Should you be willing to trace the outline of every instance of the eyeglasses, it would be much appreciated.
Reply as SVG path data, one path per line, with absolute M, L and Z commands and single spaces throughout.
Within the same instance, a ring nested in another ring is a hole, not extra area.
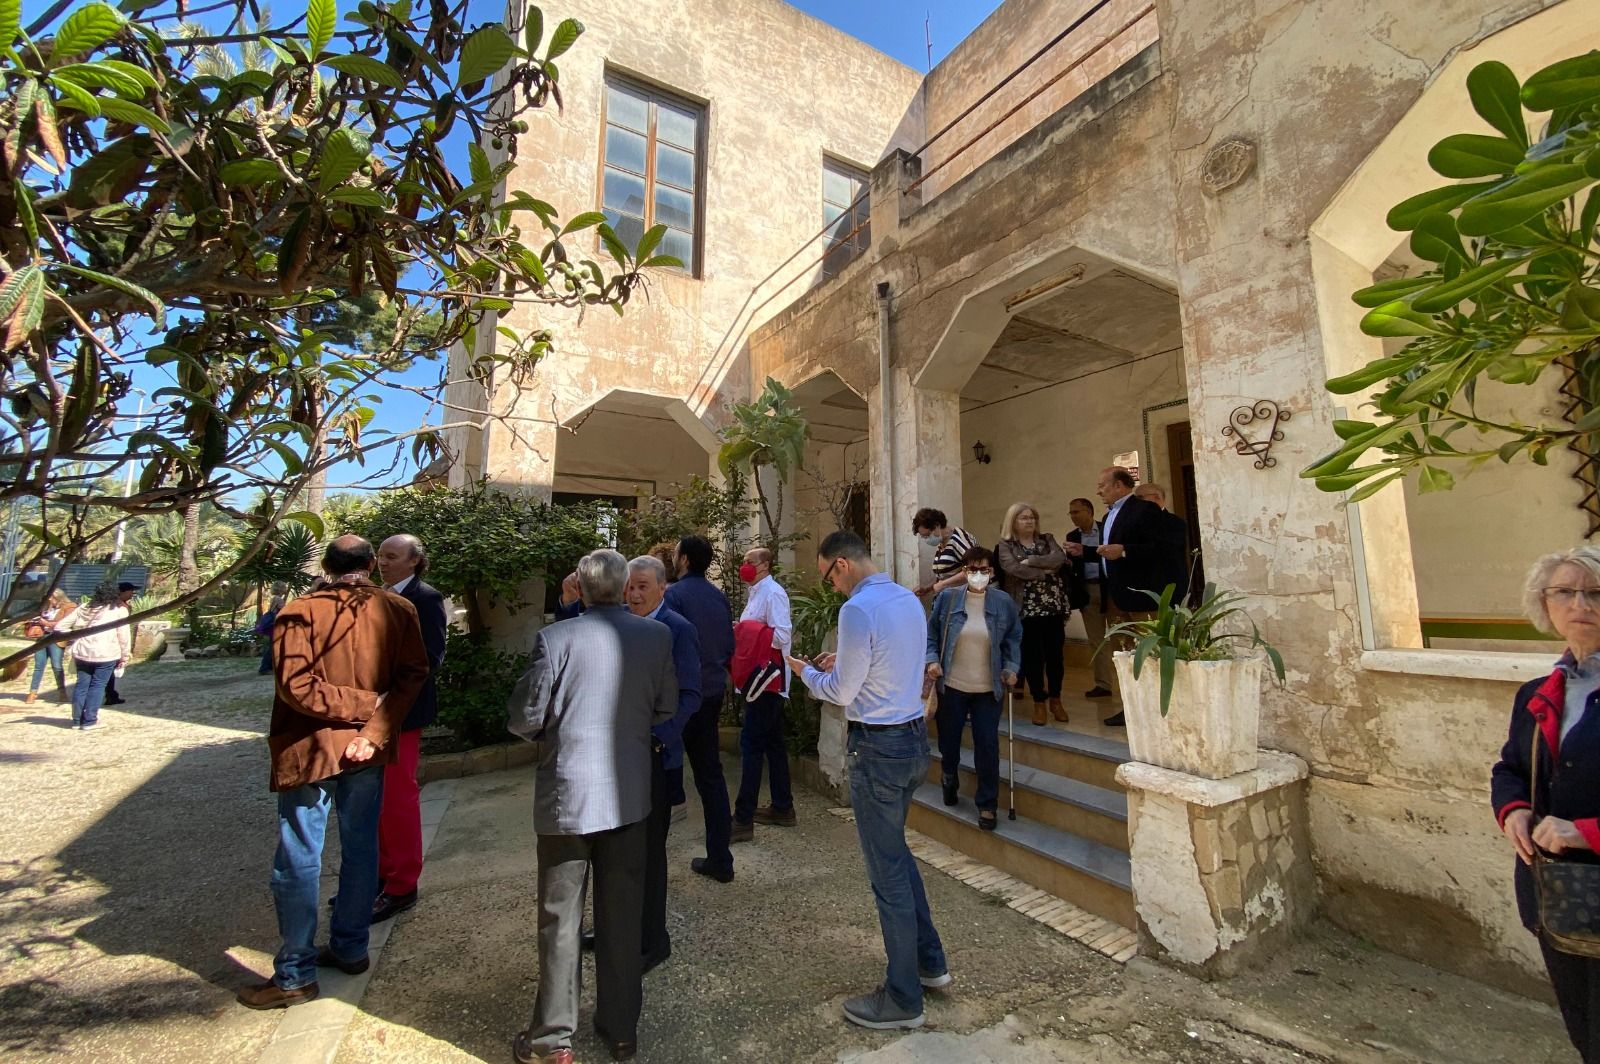
M 842 556 L 833 560 L 823 575 L 822 579 L 824 583 L 829 582 L 835 569 L 843 559 Z
M 967 570 L 968 573 L 976 575 L 980 574 L 993 576 L 995 570 L 991 567 L 969 567 Z
M 1542 591 L 1545 601 L 1566 608 L 1574 608 L 1580 601 L 1592 610 L 1600 611 L 1600 588 L 1545 587 Z

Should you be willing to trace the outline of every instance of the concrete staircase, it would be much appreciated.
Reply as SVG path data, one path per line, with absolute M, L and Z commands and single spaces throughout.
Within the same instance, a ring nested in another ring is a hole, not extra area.
M 1091 724 L 1081 732 L 1060 724 L 1036 727 L 1023 718 L 1024 705 L 1031 718 L 1031 703 L 1018 698 L 1015 743 L 1017 820 L 1007 820 L 1010 765 L 1007 721 L 1000 720 L 1000 782 L 998 830 L 981 831 L 972 799 L 977 784 L 969 730 L 964 734 L 959 804 L 947 807 L 942 802 L 940 760 L 935 746 L 927 784 L 917 790 L 907 826 L 1093 914 L 1129 928 L 1135 927 L 1128 848 L 1126 795 L 1113 778 L 1117 766 L 1129 759 L 1126 742 Z M 1111 707 L 1069 699 L 1068 711 L 1077 720 L 1095 720 Z

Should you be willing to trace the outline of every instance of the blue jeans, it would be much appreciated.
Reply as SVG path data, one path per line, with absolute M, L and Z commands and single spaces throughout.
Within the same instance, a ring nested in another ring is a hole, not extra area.
M 283 943 L 274 960 L 274 980 L 282 989 L 295 989 L 317 981 L 315 937 L 318 923 L 318 901 L 322 856 L 330 805 L 337 810 L 341 855 L 338 896 L 331 915 L 329 945 L 336 958 L 352 962 L 366 955 L 373 902 L 378 892 L 378 828 L 384 772 L 382 764 L 348 770 L 321 781 L 278 793 L 279 842 L 270 879 Z
M 117 665 L 117 661 L 97 662 L 74 661 L 78 670 L 73 695 L 73 722 L 87 726 L 97 723 L 100 709 L 104 700 L 106 688 L 112 677 Z
M 788 812 L 794 806 L 790 777 L 790 768 L 784 738 L 783 712 L 785 699 L 780 693 L 769 693 L 746 703 L 744 724 L 740 736 L 741 760 L 741 780 L 733 811 L 734 819 L 747 824 L 752 821 L 759 796 L 764 765 L 770 770 L 770 805 L 775 812 Z
M 34 652 L 34 669 L 30 686 L 30 692 L 37 692 L 40 688 L 48 666 L 55 674 L 59 684 L 64 686 L 63 675 L 64 648 L 52 641 Z
M 851 724 L 847 739 L 851 801 L 867 873 L 875 898 L 888 961 L 885 986 L 893 1001 L 916 1013 L 922 1012 L 922 989 L 918 972 L 943 973 L 948 969 L 945 954 L 931 918 L 921 876 L 904 837 L 907 812 L 915 791 L 925 778 L 929 762 L 926 723 L 919 717 L 906 725 L 873 732 Z
M 944 778 L 948 781 L 957 779 L 959 774 L 962 730 L 970 718 L 973 738 L 974 758 L 978 779 L 974 805 L 980 810 L 996 810 L 999 787 L 999 753 L 998 730 L 1000 715 L 1000 701 L 991 692 L 975 693 L 965 692 L 946 686 L 940 695 L 937 712 L 938 740 Z

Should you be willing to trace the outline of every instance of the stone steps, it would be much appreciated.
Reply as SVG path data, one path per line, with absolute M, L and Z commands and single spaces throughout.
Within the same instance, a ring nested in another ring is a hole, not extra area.
M 1111 790 L 1027 766 L 1018 762 L 1015 777 L 1016 792 L 1015 807 L 1019 817 L 1039 822 L 1124 852 L 1128 849 L 1127 816 L 1127 797 L 1121 790 Z M 962 747 L 960 768 L 961 792 L 970 798 L 974 795 L 977 779 L 972 747 Z M 1002 756 L 999 763 L 1000 781 L 999 801 L 1003 812 L 1006 806 L 1011 777 L 1010 762 Z M 934 784 L 941 784 L 942 770 L 938 753 L 935 748 L 928 778 Z

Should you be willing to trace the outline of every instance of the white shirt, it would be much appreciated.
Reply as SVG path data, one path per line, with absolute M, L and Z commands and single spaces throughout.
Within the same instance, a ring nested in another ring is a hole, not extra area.
M 403 594 L 404 589 L 411 583 L 416 574 L 412 574 L 393 584 L 387 586 L 387 589 L 397 594 Z
M 1126 500 L 1131 496 L 1131 492 L 1111 504 L 1105 517 L 1101 523 L 1101 544 L 1110 543 L 1115 519 Z
M 770 574 L 751 586 L 747 600 L 740 617 L 741 621 L 752 620 L 761 622 L 774 630 L 773 646 L 779 650 L 785 659 L 791 653 L 792 627 L 789 597 L 783 587 Z M 786 660 L 784 666 L 784 680 L 782 693 L 787 696 L 789 692 L 790 672 Z

